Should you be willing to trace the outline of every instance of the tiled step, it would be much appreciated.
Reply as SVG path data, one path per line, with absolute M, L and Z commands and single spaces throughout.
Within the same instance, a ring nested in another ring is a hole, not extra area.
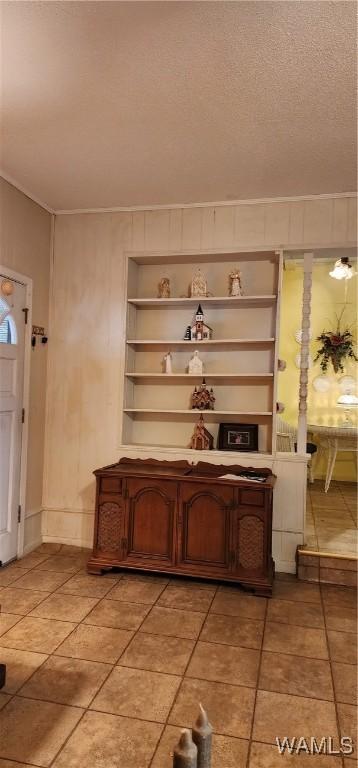
M 296 555 L 297 573 L 298 579 L 304 581 L 353 587 L 357 587 L 357 558 L 351 558 L 338 555 L 326 554 L 312 551 L 298 547 Z

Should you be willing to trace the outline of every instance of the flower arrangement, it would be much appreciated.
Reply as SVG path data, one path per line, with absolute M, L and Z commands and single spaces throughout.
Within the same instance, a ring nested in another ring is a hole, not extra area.
M 341 314 L 339 318 L 337 316 L 337 325 L 335 331 L 324 331 L 315 339 L 323 344 L 318 350 L 314 361 L 320 360 L 321 371 L 326 372 L 328 367 L 329 362 L 331 362 L 335 373 L 344 372 L 344 362 L 347 357 L 358 361 L 358 359 L 354 351 L 354 338 L 348 327 L 342 332 L 340 328 Z

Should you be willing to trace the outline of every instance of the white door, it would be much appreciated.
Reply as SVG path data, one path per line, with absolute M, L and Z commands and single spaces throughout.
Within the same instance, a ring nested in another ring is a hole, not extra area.
M 3 564 L 15 558 L 17 554 L 18 528 L 18 517 L 20 494 L 21 450 L 24 362 L 25 312 L 26 290 L 25 286 L 12 280 L 1 290 L 7 275 L 0 275 L 0 560 Z

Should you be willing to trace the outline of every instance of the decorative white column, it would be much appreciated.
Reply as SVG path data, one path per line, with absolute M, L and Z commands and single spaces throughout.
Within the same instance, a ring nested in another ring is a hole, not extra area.
M 307 407 L 308 373 L 309 339 L 310 326 L 312 275 L 313 253 L 304 253 L 304 262 L 303 267 L 304 271 L 303 284 L 302 321 L 301 327 L 302 333 L 300 370 L 299 399 L 298 428 L 297 441 L 297 454 L 306 454 L 307 430 Z

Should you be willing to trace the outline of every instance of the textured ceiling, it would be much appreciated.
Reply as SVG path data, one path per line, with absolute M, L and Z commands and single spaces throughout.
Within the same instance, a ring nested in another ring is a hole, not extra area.
M 54 209 L 68 209 L 182 203 L 288 196 L 352 191 L 356 188 L 355 151 L 355 2 L 321 0 L 223 2 L 1 2 L 2 28 L 2 86 L 1 165 L 4 173 Z

